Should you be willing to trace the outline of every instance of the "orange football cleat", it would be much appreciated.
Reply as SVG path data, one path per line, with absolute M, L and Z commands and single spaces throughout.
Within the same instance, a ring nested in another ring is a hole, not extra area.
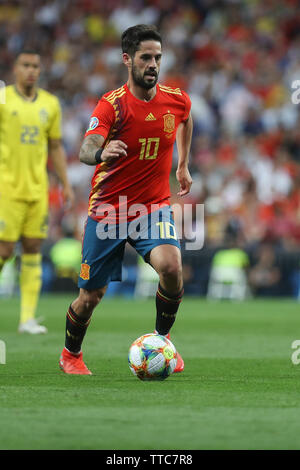
M 64 348 L 60 357 L 59 364 L 61 370 L 67 374 L 88 375 L 92 375 L 92 373 L 86 366 L 82 358 L 82 352 L 75 354 L 70 353 L 66 348 Z
M 176 373 L 183 372 L 184 368 L 184 362 L 181 356 L 177 350 L 177 362 L 173 373 Z M 168 333 L 165 337 L 171 341 L 170 337 L 170 333 Z
M 174 370 L 174 373 L 183 372 L 184 368 L 184 362 L 181 356 L 177 350 L 177 361 L 176 366 Z

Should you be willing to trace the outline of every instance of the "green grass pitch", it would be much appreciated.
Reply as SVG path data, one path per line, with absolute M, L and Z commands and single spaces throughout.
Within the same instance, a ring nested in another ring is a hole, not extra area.
M 94 376 L 67 376 L 58 369 L 58 359 L 64 343 L 65 312 L 73 296 L 41 296 L 39 310 L 49 331 L 48 335 L 34 337 L 17 334 L 18 314 L 18 298 L 0 300 L 0 339 L 6 343 L 6 364 L 0 366 L 0 449 L 144 449 L 148 450 L 169 449 L 300 449 L 300 366 L 291 362 L 293 340 L 300 339 L 300 305 L 294 300 L 253 300 L 241 303 L 217 302 L 185 298 L 172 331 L 172 340 L 184 358 L 186 366 L 183 374 L 175 374 L 163 382 L 141 382 L 131 374 L 127 362 L 127 354 L 131 342 L 141 335 L 152 331 L 155 317 L 153 300 L 105 299 L 95 312 L 83 346 L 84 358 Z

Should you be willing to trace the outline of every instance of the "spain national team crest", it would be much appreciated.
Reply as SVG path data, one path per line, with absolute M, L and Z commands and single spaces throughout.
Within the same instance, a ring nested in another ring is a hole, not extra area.
M 168 113 L 164 115 L 163 114 L 164 124 L 164 131 L 170 134 L 171 133 L 173 133 L 175 129 L 175 115 L 171 114 L 172 113 Z
M 84 280 L 89 280 L 90 278 L 90 266 L 88 264 L 84 263 L 81 264 L 80 277 Z

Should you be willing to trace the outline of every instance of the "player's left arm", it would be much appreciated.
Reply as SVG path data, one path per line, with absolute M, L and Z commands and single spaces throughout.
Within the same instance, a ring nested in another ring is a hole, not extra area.
M 63 189 L 63 194 L 64 200 L 68 205 L 72 207 L 74 203 L 74 195 L 73 190 L 68 180 L 67 171 L 66 155 L 61 139 L 52 139 L 52 138 L 48 140 L 49 154 L 51 160 L 53 164 L 55 172 L 57 175 L 62 185 Z
M 192 183 L 192 179 L 188 167 L 189 157 L 192 137 L 193 127 L 193 122 L 192 117 L 190 112 L 188 119 L 180 123 L 178 127 L 176 137 L 176 141 L 178 152 L 178 164 L 176 173 L 176 177 L 180 185 L 180 190 L 177 194 L 180 196 L 183 196 L 189 193 Z

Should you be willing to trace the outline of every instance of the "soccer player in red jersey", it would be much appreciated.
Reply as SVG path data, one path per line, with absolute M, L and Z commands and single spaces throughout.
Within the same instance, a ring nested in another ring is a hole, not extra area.
M 156 319 L 155 332 L 169 337 L 183 294 L 183 287 L 181 254 L 169 201 L 170 194 L 169 177 L 172 165 L 173 146 L 176 140 L 178 151 L 178 164 L 176 176 L 180 186 L 179 195 L 184 197 L 190 190 L 192 181 L 188 168 L 188 163 L 192 134 L 191 102 L 187 94 L 178 88 L 170 88 L 157 83 L 162 55 L 162 42 L 160 34 L 154 26 L 138 25 L 127 29 L 122 36 L 123 62 L 128 70 L 128 82 L 121 87 L 102 96 L 93 113 L 80 152 L 80 160 L 87 164 L 96 166 L 93 178 L 83 242 L 81 271 L 79 277 L 79 294 L 67 311 L 65 346 L 60 358 L 60 367 L 64 372 L 72 374 L 91 374 L 82 359 L 81 346 L 94 309 L 102 299 L 110 281 L 121 280 L 121 270 L 125 244 L 129 242 L 160 276 L 156 297 Z M 184 363 L 178 352 L 176 372 L 184 371 Z M 132 227 L 137 228 L 137 221 L 143 227 L 137 235 Z

